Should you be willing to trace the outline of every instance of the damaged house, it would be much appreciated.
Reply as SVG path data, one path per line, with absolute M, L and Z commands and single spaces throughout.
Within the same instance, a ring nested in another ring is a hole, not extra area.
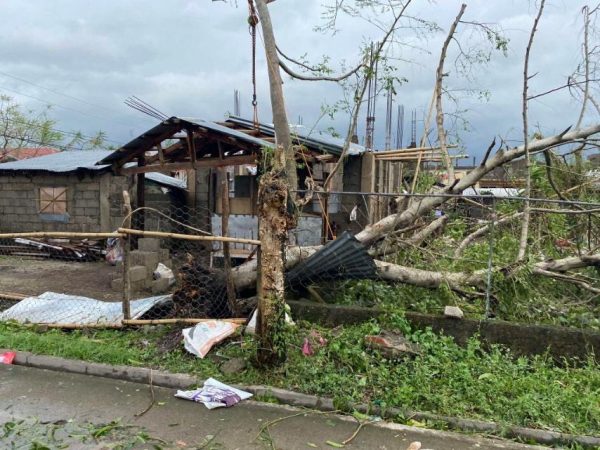
M 232 116 L 224 122 L 214 122 L 173 117 L 162 122 L 103 159 L 99 164 L 111 166 L 116 173 L 123 175 L 135 175 L 139 183 L 152 172 L 179 173 L 187 182 L 187 204 L 191 211 L 195 211 L 194 225 L 213 234 L 221 234 L 221 219 L 223 200 L 223 183 L 227 185 L 229 212 L 229 235 L 234 237 L 256 239 L 258 231 L 258 167 L 265 150 L 272 149 L 275 141 L 273 127 Z M 341 155 L 344 141 L 315 131 L 297 127 L 294 131 L 294 144 L 300 146 L 297 154 L 299 189 L 306 189 L 306 180 L 312 178 L 317 186 L 322 184 Z M 323 204 L 316 198 L 304 207 L 300 214 L 297 228 L 291 232 L 290 241 L 302 245 L 320 244 L 324 235 Z M 362 187 L 362 158 L 364 147 L 352 143 L 344 165 L 333 185 L 335 191 L 360 191 Z M 328 219 L 341 231 L 349 224 L 348 213 L 355 205 L 343 205 L 346 196 L 333 196 L 327 204 Z M 253 251 L 250 246 L 235 245 L 232 249 L 232 257 L 245 258 Z M 134 207 L 144 207 L 144 199 L 140 197 Z
M 117 174 L 110 165 L 97 165 L 99 161 L 109 156 L 113 152 L 104 150 L 87 150 L 83 151 L 64 151 L 43 156 L 0 164 L 0 232 L 55 231 L 82 232 L 105 232 L 117 229 L 123 222 L 123 189 L 134 193 L 139 192 L 136 177 Z M 166 212 L 185 202 L 185 182 L 160 173 L 148 173 L 143 182 L 143 193 L 147 205 Z

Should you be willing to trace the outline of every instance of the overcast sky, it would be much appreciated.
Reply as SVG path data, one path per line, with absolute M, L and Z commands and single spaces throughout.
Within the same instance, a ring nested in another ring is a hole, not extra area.
M 104 130 L 113 144 L 126 142 L 154 125 L 156 121 L 125 106 L 122 101 L 130 95 L 136 95 L 169 115 L 219 120 L 233 110 L 233 90 L 241 90 L 243 116 L 251 115 L 250 52 L 246 0 L 238 0 L 239 5 L 208 0 L 173 0 L 169 1 L 115 0 L 1 0 L 0 8 L 3 25 L 0 31 L 0 93 L 9 94 L 26 107 L 36 109 L 53 104 L 52 117 L 58 121 L 57 128 L 91 133 Z M 469 155 L 478 157 L 496 134 L 511 140 L 521 137 L 521 95 L 523 55 L 536 8 L 533 0 L 466 0 L 468 7 L 463 19 L 499 25 L 510 40 L 508 56 L 495 52 L 489 65 L 476 68 L 470 81 L 454 70 L 452 49 L 447 67 L 447 84 L 452 90 L 470 87 L 491 92 L 490 100 L 482 102 L 473 97 L 461 99 L 460 108 L 466 110 L 463 116 L 469 123 L 469 129 L 460 134 Z M 356 62 L 360 44 L 380 37 L 382 32 L 362 19 L 340 18 L 338 34 L 333 35 L 314 32 L 313 27 L 322 23 L 323 5 L 334 0 L 276 0 L 270 7 L 277 39 L 286 53 L 298 57 L 306 53 L 317 61 L 324 54 L 331 56 L 334 67 L 342 61 Z M 397 74 L 409 80 L 397 89 L 396 103 L 406 108 L 405 142 L 410 134 L 410 111 L 415 109 L 420 122 L 431 96 L 441 43 L 460 6 L 460 0 L 414 0 L 407 12 L 436 22 L 444 31 L 432 35 L 426 40 L 416 40 L 408 29 L 397 37 L 421 48 L 397 48 L 394 54 L 412 62 L 397 61 Z M 530 81 L 530 93 L 537 93 L 562 85 L 581 59 L 582 20 L 580 11 L 585 2 L 577 0 L 548 0 L 531 56 L 530 72 L 538 74 Z M 284 89 L 290 120 L 295 121 L 301 116 L 305 126 L 314 126 L 324 104 L 332 104 L 342 96 L 340 87 L 326 82 L 312 83 L 292 80 L 285 76 Z M 577 121 L 578 106 L 565 91 L 530 102 L 530 123 L 546 134 L 562 130 Z M 265 122 L 271 121 L 264 56 L 260 47 L 258 63 L 259 118 Z M 377 144 L 384 145 L 385 97 L 379 96 L 376 126 Z M 316 126 L 322 130 L 333 126 L 341 133 L 345 132 L 348 117 L 339 113 L 334 121 L 323 119 Z M 463 46 L 475 45 L 479 40 L 464 26 L 457 37 Z M 591 111 L 585 122 L 598 119 Z M 358 133 L 364 136 L 364 119 Z

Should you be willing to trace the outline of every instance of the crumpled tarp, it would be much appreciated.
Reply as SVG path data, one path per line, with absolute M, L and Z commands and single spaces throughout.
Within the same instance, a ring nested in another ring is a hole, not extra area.
M 51 292 L 47 292 L 35 297 L 29 297 L 22 300 L 10 308 L 0 313 L 0 321 L 14 320 L 23 323 L 39 323 L 43 324 L 64 323 L 86 325 L 94 324 L 113 325 L 120 325 L 123 318 L 121 302 L 113 302 L 101 301 L 86 297 L 69 295 Z M 137 319 L 154 306 L 160 303 L 170 300 L 170 294 L 130 301 L 131 319 Z

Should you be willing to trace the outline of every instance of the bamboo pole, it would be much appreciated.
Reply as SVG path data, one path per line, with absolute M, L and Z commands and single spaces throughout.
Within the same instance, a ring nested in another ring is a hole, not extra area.
M 42 238 L 74 238 L 83 239 L 96 238 L 100 239 L 113 238 L 117 238 L 124 237 L 119 233 L 110 232 L 106 233 L 88 233 L 66 232 L 22 232 L 20 233 L 0 233 L 0 239 L 23 238 L 31 238 L 35 237 Z
M 226 277 L 227 295 L 229 306 L 231 313 L 235 315 L 237 311 L 235 286 L 232 274 L 232 268 L 230 247 L 230 243 L 226 241 L 222 242 L 223 252 L 223 265 Z M 225 168 L 221 168 L 222 198 L 222 235 L 227 236 L 228 232 L 230 208 L 229 195 L 229 180 L 230 182 L 229 172 Z
M 174 324 L 195 324 L 217 320 L 220 321 L 232 323 L 240 325 L 241 324 L 245 324 L 249 319 L 241 318 L 217 319 L 195 318 L 182 318 L 180 319 L 165 319 L 143 320 L 139 319 L 125 320 L 121 321 L 123 325 L 133 326 L 142 325 L 151 325 Z
M 8 292 L 0 292 L 0 299 L 4 300 L 15 301 L 20 301 L 28 297 L 27 295 L 18 293 Z
M 21 324 L 19 325 L 30 327 L 45 327 L 49 328 L 72 329 L 118 329 L 122 328 L 122 324 L 98 323 L 85 324 L 69 323 L 28 323 L 26 324 Z
M 128 228 L 118 228 L 119 233 L 130 235 L 128 234 L 147 237 L 170 238 L 187 240 L 198 241 L 212 241 L 229 242 L 247 244 L 256 245 L 260 245 L 260 240 L 219 236 L 213 236 L 193 235 L 173 233 L 152 231 L 135 230 Z
M 130 252 L 131 240 L 130 235 L 124 233 L 121 240 L 123 251 L 123 294 L 122 311 L 125 319 L 131 319 L 130 309 L 131 291 L 130 268 Z M 130 228 L 132 219 L 131 217 L 132 213 L 131 204 L 129 193 L 125 190 L 123 193 L 123 205 L 125 216 L 124 224 Z

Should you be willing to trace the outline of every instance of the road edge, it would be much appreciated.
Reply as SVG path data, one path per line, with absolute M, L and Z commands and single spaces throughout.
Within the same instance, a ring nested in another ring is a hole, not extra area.
M 567 445 L 576 443 L 586 448 L 600 448 L 600 437 L 576 435 L 522 427 L 501 425 L 497 423 L 405 410 L 400 408 L 384 408 L 362 404 L 347 405 L 345 409 L 378 416 L 389 420 L 398 417 L 410 418 L 419 421 L 427 420 L 444 423 L 450 429 L 457 431 L 491 434 L 498 436 L 546 445 Z M 165 372 L 148 368 L 106 364 L 69 359 L 54 356 L 38 355 L 24 351 L 17 351 L 13 364 L 48 370 L 96 376 L 144 384 L 149 384 L 151 379 L 153 385 L 172 389 L 186 389 L 204 383 L 192 375 Z M 258 399 L 265 398 L 276 400 L 280 404 L 291 406 L 308 408 L 321 411 L 333 411 L 337 409 L 332 398 L 322 397 L 261 385 L 234 385 L 254 394 Z M 14 350 L 0 349 L 0 353 Z

